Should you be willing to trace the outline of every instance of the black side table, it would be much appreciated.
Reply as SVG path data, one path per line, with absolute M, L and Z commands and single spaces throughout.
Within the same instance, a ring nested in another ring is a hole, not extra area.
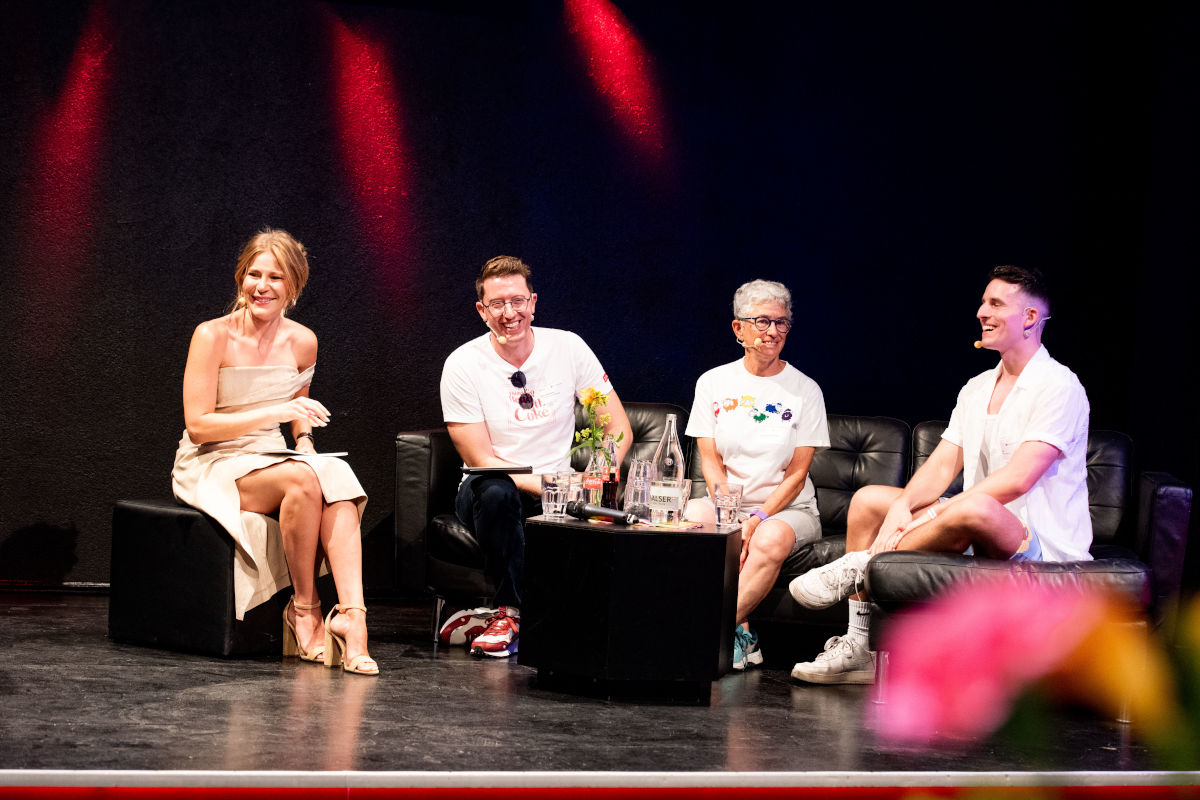
M 615 698 L 673 698 L 708 704 L 712 682 L 731 668 L 741 529 L 717 530 L 715 526 L 675 530 L 536 516 L 526 521 L 525 588 L 522 602 L 519 662 L 537 668 L 539 686 Z

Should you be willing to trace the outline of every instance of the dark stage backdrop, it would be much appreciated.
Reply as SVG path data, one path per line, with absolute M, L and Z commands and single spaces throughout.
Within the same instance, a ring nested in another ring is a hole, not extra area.
M 484 259 L 505 252 L 533 265 L 540 325 L 575 329 L 595 348 L 623 399 L 689 403 L 699 373 L 740 355 L 729 329 L 731 292 L 751 277 L 780 279 L 794 290 L 797 323 L 784 355 L 822 385 L 830 412 L 890 415 L 912 422 L 948 416 L 958 387 L 996 359 L 971 347 L 986 268 L 1010 262 L 1042 267 L 1059 292 L 1046 344 L 1088 387 L 1093 425 L 1134 434 L 1139 465 L 1197 480 L 1197 430 L 1189 378 L 1197 357 L 1191 312 L 1196 292 L 1196 16 L 1190 5 L 868 3 L 516 2 L 193 2 L 10 2 L 0 25 L 0 298 L 0 580 L 42 583 L 107 581 L 112 503 L 119 498 L 170 498 L 169 471 L 182 424 L 180 384 L 191 331 L 233 299 L 233 262 L 244 240 L 265 224 L 290 230 L 310 248 L 312 279 L 293 315 L 321 337 L 313 395 L 334 411 L 319 447 L 344 450 L 371 496 L 366 515 L 368 590 L 389 590 L 394 433 L 440 425 L 438 383 L 444 356 L 483 328 L 473 308 L 473 279 Z

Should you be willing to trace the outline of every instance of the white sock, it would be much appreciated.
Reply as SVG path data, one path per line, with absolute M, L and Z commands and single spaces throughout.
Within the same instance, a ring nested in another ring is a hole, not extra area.
M 849 599 L 849 625 L 846 638 L 860 645 L 865 649 L 869 649 L 869 638 L 871 611 L 869 602 Z

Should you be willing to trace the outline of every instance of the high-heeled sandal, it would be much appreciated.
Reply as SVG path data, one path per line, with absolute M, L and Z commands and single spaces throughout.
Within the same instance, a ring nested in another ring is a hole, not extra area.
M 323 644 L 318 645 L 311 651 L 306 652 L 300 644 L 295 627 L 288 616 L 288 608 L 286 605 L 283 614 L 283 657 L 297 656 L 302 660 L 310 662 L 323 662 L 327 646 Z M 287 605 L 297 610 L 304 610 L 319 609 L 321 605 L 319 601 L 313 604 L 301 604 L 296 602 L 294 594 Z
M 379 674 L 379 669 L 373 658 L 367 653 L 360 654 L 351 659 L 349 663 L 345 662 L 346 648 L 346 641 L 340 636 L 333 632 L 330 624 L 335 613 L 358 609 L 366 615 L 366 609 L 361 606 L 336 604 L 331 610 L 325 620 L 325 646 L 324 665 L 331 668 L 336 660 L 340 662 L 344 671 L 354 674 L 373 676 Z M 364 667 L 364 662 L 370 662 L 372 667 Z

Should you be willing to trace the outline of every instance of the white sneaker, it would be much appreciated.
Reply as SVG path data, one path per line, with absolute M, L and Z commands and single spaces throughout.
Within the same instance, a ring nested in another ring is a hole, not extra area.
M 789 592 L 796 602 L 809 609 L 824 609 L 855 593 L 857 585 L 861 582 L 866 565 L 871 555 L 866 551 L 852 551 L 826 565 L 811 570 L 793 580 L 789 585 Z
M 826 643 L 824 651 L 811 662 L 796 663 L 791 673 L 792 678 L 803 681 L 822 684 L 873 684 L 875 679 L 876 653 L 847 638 L 837 636 L 829 639 Z

